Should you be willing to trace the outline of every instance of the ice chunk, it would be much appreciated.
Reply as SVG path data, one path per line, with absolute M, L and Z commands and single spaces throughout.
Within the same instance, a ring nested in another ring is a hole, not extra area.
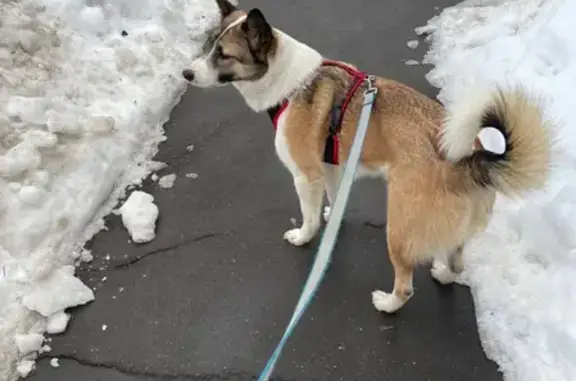
M 45 279 L 39 281 L 23 298 L 22 303 L 29 309 L 38 312 L 44 316 L 49 317 L 70 307 L 86 304 L 94 299 L 94 295 L 91 289 L 86 286 L 77 278 L 73 276 L 74 267 L 70 266 L 66 266 L 53 272 Z
M 17 372 L 19 377 L 26 378 L 32 371 L 35 367 L 35 362 L 31 360 L 22 360 L 17 366 Z
M 419 41 L 417 40 L 411 40 L 407 42 L 407 46 L 411 49 L 416 49 L 418 47 L 419 43 Z
M 67 326 L 70 317 L 66 312 L 60 311 L 49 317 L 47 323 L 47 332 L 50 334 L 58 334 L 64 332 Z
M 154 197 L 142 191 L 133 191 L 120 209 L 123 223 L 134 242 L 139 243 L 149 242 L 155 238 L 155 227 L 159 212 L 157 206 L 153 203 Z
M 21 354 L 27 354 L 38 351 L 42 348 L 42 345 L 44 341 L 44 337 L 40 334 L 27 334 L 23 335 L 16 335 L 16 341 L 18 349 Z
M 169 174 L 163 176 L 158 180 L 158 184 L 163 188 L 172 188 L 176 179 L 176 174 Z

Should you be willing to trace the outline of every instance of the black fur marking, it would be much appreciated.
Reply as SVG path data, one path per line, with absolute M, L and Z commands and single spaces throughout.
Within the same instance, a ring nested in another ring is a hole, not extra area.
M 233 74 L 229 74 L 225 73 L 223 74 L 219 74 L 218 79 L 219 82 L 222 83 L 227 83 L 232 82 L 237 79 L 235 77 Z
M 280 106 L 279 104 L 269 108 L 266 110 L 271 120 L 273 120 L 273 119 L 278 112 L 280 108 Z
M 236 7 L 228 1 L 226 0 L 216 0 L 216 2 L 220 11 L 222 16 L 225 17 L 227 16 L 236 10 Z
M 492 127 L 498 130 L 503 136 L 506 143 L 505 150 L 502 154 L 496 153 L 481 149 L 474 152 L 471 156 L 463 158 L 458 164 L 469 168 L 470 173 L 474 182 L 482 187 L 486 187 L 495 186 L 491 172 L 503 170 L 508 164 L 509 155 L 512 148 L 509 138 L 510 136 L 504 124 L 503 118 L 499 115 L 495 109 L 488 109 L 482 118 L 481 123 L 482 128 Z
M 255 8 L 250 11 L 241 27 L 243 32 L 246 34 L 251 52 L 252 53 L 264 58 L 272 46 L 273 36 L 272 28 L 265 18 L 261 11 L 257 8 Z

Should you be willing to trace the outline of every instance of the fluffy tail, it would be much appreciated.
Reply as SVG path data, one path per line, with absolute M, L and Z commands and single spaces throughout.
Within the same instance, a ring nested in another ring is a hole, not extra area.
M 551 146 L 550 127 L 545 119 L 538 101 L 528 96 L 521 88 L 510 91 L 497 90 L 483 99 L 466 99 L 450 112 L 441 136 L 440 145 L 446 159 L 454 163 L 449 172 L 449 182 L 458 189 L 466 191 L 481 188 L 491 188 L 511 196 L 515 196 L 524 191 L 539 189 L 544 186 L 549 172 Z M 505 141 L 505 152 L 496 153 L 483 149 L 473 150 L 473 145 L 481 130 L 487 127 L 493 127 L 501 133 Z

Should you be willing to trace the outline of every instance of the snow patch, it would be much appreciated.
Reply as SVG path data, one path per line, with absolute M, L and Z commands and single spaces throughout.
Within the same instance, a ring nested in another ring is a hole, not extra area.
M 569 0 L 469 0 L 447 9 L 416 30 L 418 34 L 427 34 L 431 46 L 423 62 L 435 66 L 426 76 L 431 84 L 441 89 L 438 98 L 448 106 L 466 94 L 467 90 L 487 83 L 508 84 L 522 84 L 543 97 L 548 115 L 557 125 L 553 133 L 560 137 L 553 150 L 554 167 L 546 189 L 516 202 L 499 195 L 489 226 L 466 245 L 464 257 L 466 272 L 460 282 L 470 285 L 475 303 L 480 336 L 487 355 L 498 363 L 507 381 L 573 381 L 576 374 L 576 221 L 576 157 L 574 150 L 576 143 L 576 121 L 573 117 L 576 101 L 572 95 L 576 84 L 576 36 L 572 31 L 576 9 L 576 2 Z
M 49 326 L 57 331 L 65 327 L 62 313 L 65 309 L 92 301 L 94 294 L 74 276 L 73 265 L 91 259 L 90 251 L 81 250 L 85 242 L 104 227 L 104 218 L 114 207 L 128 185 L 138 185 L 152 171 L 157 171 L 162 165 L 151 160 L 164 138 L 162 126 L 187 86 L 180 73 L 200 51 L 202 43 L 217 25 L 219 17 L 216 3 L 212 0 L 148 0 L 88 1 L 66 0 L 2 0 L 0 12 L 0 379 L 12 381 L 18 377 L 27 375 L 34 367 L 33 360 L 23 358 L 18 349 L 16 335 L 43 334 Z
M 129 197 L 119 210 L 121 214 L 123 223 L 130 235 L 133 241 L 137 243 L 143 243 L 151 241 L 155 238 L 155 227 L 159 212 L 158 207 L 153 203 L 154 197 L 142 191 L 133 191 Z

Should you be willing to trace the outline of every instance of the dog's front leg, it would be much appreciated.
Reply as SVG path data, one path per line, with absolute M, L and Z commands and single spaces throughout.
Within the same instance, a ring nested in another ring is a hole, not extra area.
M 299 176 L 294 178 L 294 183 L 299 199 L 302 216 L 302 225 L 300 228 L 287 231 L 284 235 L 284 238 L 295 246 L 300 246 L 306 244 L 314 237 L 320 226 L 320 215 L 322 207 L 322 203 L 324 190 L 324 179 L 322 178 L 313 181 L 309 181 L 305 176 Z

